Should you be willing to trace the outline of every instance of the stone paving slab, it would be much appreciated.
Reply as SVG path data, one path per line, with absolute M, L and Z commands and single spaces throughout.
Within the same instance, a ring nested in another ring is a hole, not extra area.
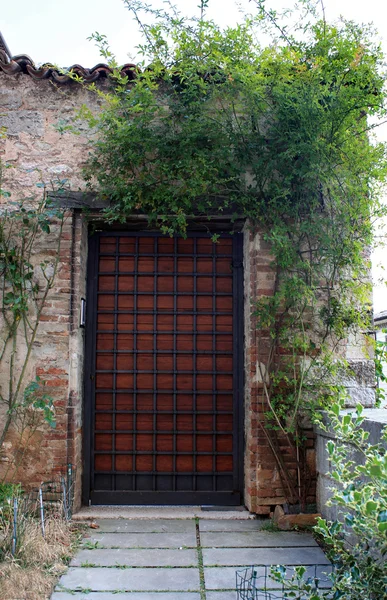
M 130 549 L 122 548 L 120 549 L 100 549 L 90 550 L 86 549 L 80 550 L 70 563 L 71 566 L 87 566 L 87 562 L 90 566 L 112 567 L 117 566 L 148 567 L 182 567 L 197 566 L 198 560 L 196 549 L 177 549 L 173 548 L 163 549 Z
M 248 548 L 249 547 L 260 547 L 264 548 L 277 547 L 316 547 L 318 546 L 312 535 L 307 533 L 285 532 L 278 533 L 257 531 L 259 532 L 203 532 L 200 537 L 202 547 L 223 547 L 227 548 L 234 547 Z
M 206 566 L 214 565 L 225 566 L 264 565 L 290 565 L 330 564 L 328 560 L 321 549 L 317 547 L 309 548 L 289 547 L 285 548 L 203 548 L 203 561 Z
M 213 520 L 199 519 L 199 528 L 201 532 L 226 532 L 230 531 L 237 532 L 241 532 L 258 531 L 270 521 L 263 519 L 237 520 Z
M 141 519 L 135 519 L 131 520 L 125 519 L 100 519 L 98 521 L 99 529 L 92 532 L 95 533 L 108 533 L 106 532 L 118 533 L 181 533 L 195 531 L 195 522 L 193 519 L 189 520 L 185 520 L 171 519 L 167 520 L 161 519 L 151 519 L 147 520 Z
M 124 548 L 169 548 L 192 547 L 196 547 L 196 533 L 194 529 L 192 532 L 182 533 L 101 533 L 97 534 L 93 533 L 83 541 L 85 545 L 97 543 L 97 547 Z
M 235 590 L 231 591 L 220 591 L 216 592 L 214 591 L 206 592 L 206 600 L 236 600 L 236 591 Z M 278 590 L 270 593 L 269 591 L 266 596 L 264 590 L 258 597 L 263 599 L 267 597 L 267 600 L 289 600 L 289 596 L 283 596 L 281 592 Z M 301 596 L 297 595 L 297 600 L 308 600 L 310 597 Z
M 242 569 L 242 567 L 237 568 L 233 567 L 216 567 L 212 568 L 204 568 L 205 584 L 206 590 L 236 590 L 236 571 Z M 329 570 L 329 566 L 318 567 L 317 575 L 321 580 L 321 588 L 330 588 L 331 584 L 327 576 L 323 574 L 326 567 L 327 573 Z M 257 578 L 265 576 L 265 567 L 256 567 Z M 269 589 L 277 590 L 282 586 L 278 583 L 270 580 Z M 312 577 L 315 573 L 314 567 L 309 567 L 306 572 L 305 577 Z M 293 569 L 289 567 L 286 576 L 291 579 L 293 573 Z M 209 600 L 208 593 L 207 591 L 207 600 Z
M 206 600 L 236 600 L 236 590 L 232 591 L 212 592 L 206 592 Z M 267 596 L 267 600 L 285 600 L 285 597 L 279 592 L 275 592 L 275 596 Z M 265 594 L 259 597 L 261 598 L 265 598 Z M 302 599 L 297 596 L 297 600 L 302 600 Z
M 104 518 L 99 521 L 100 529 L 89 529 L 83 543 L 66 574 L 62 578 L 50 600 L 201 600 L 195 521 L 191 518 L 185 520 L 148 518 L 140 518 L 133 519 Z M 325 563 L 329 562 L 310 534 L 290 532 L 270 532 L 260 530 L 267 521 L 263 519 L 245 519 L 244 515 L 234 520 L 223 520 L 212 515 L 200 519 L 199 524 L 203 553 L 206 590 L 206 600 L 236 600 L 236 571 L 253 564 L 260 565 L 280 564 L 291 565 Z M 272 587 L 281 598 L 280 585 L 271 582 Z M 257 577 L 265 574 L 264 566 L 257 566 Z M 314 567 L 310 566 L 308 576 L 314 576 Z M 289 568 L 287 576 L 293 575 L 293 569 Z
M 305 574 L 305 578 L 318 577 L 323 588 L 331 588 L 331 583 L 329 576 L 331 569 L 331 564 L 323 564 L 321 565 L 317 565 L 309 566 L 305 565 L 306 569 Z M 276 589 L 282 586 L 278 583 L 270 578 L 270 566 L 257 566 L 255 569 L 257 578 L 269 577 L 270 584 L 268 587 L 272 589 Z M 291 579 L 294 574 L 294 566 L 287 565 L 286 570 L 285 579 Z M 238 567 L 235 571 L 243 571 L 243 568 Z
M 50 600 L 131 600 L 182 600 L 182 596 L 181 592 L 162 593 L 136 592 L 119 593 L 103 592 L 93 592 L 85 594 L 81 592 L 69 593 L 71 592 L 54 592 Z M 200 593 L 193 592 L 184 592 L 184 600 L 200 600 Z M 232 600 L 235 600 L 235 593 L 234 591 Z
M 236 592 L 234 591 L 224 591 L 222 592 L 207 592 L 206 595 L 206 600 L 236 600 Z
M 70 567 L 60 580 L 61 587 L 67 590 L 88 589 L 92 591 L 159 591 L 200 591 L 200 586 L 199 570 L 194 568 L 137 568 L 129 569 L 87 568 Z

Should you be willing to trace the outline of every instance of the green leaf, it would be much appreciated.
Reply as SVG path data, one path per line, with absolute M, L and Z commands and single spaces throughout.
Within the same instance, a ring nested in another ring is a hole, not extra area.
M 341 408 L 342 407 L 338 404 L 334 404 L 331 409 L 333 413 L 337 416 L 339 416 Z
M 369 471 L 370 471 L 370 475 L 376 477 L 382 477 L 382 471 L 380 466 L 378 465 L 371 465 Z
M 370 501 L 367 502 L 365 508 L 366 508 L 366 512 L 369 516 L 370 515 L 376 511 L 378 507 L 378 503 L 370 500 Z

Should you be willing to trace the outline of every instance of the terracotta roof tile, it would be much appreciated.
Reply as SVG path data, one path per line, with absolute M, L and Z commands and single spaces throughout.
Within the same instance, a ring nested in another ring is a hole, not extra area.
M 7 74 L 12 75 L 19 73 L 24 73 L 30 75 L 34 80 L 50 79 L 60 84 L 68 83 L 72 80 L 68 75 L 61 73 L 57 67 L 48 63 L 37 67 L 28 55 L 17 55 L 10 58 L 0 46 L 0 70 Z M 76 64 L 67 69 L 75 73 L 79 76 L 88 84 L 107 77 L 112 73 L 112 69 L 108 65 L 100 63 L 89 69 Z M 128 77 L 130 81 L 136 77 L 137 67 L 133 64 L 129 63 L 121 66 L 121 74 Z

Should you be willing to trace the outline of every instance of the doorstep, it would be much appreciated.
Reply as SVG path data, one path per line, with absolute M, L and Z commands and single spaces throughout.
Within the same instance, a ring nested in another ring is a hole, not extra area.
M 236 519 L 241 520 L 256 519 L 255 515 L 251 513 L 243 506 L 229 507 L 199 506 L 159 506 L 155 505 L 149 506 L 123 506 L 100 505 L 96 506 L 83 507 L 72 516 L 73 520 L 78 521 L 101 519 L 117 519 L 121 518 L 126 519 L 195 519 L 193 518 L 225 520 Z

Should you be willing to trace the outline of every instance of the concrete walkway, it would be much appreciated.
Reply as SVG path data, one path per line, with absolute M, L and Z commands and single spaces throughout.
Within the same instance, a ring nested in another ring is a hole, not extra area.
M 265 531 L 266 520 L 171 519 L 132 520 L 126 519 L 100 519 L 96 530 L 91 529 L 66 573 L 62 576 L 50 600 L 236 600 L 235 584 L 236 570 L 246 566 L 257 565 L 257 576 L 264 575 L 264 565 L 280 564 L 291 565 L 329 565 L 328 560 L 309 533 L 282 532 Z

